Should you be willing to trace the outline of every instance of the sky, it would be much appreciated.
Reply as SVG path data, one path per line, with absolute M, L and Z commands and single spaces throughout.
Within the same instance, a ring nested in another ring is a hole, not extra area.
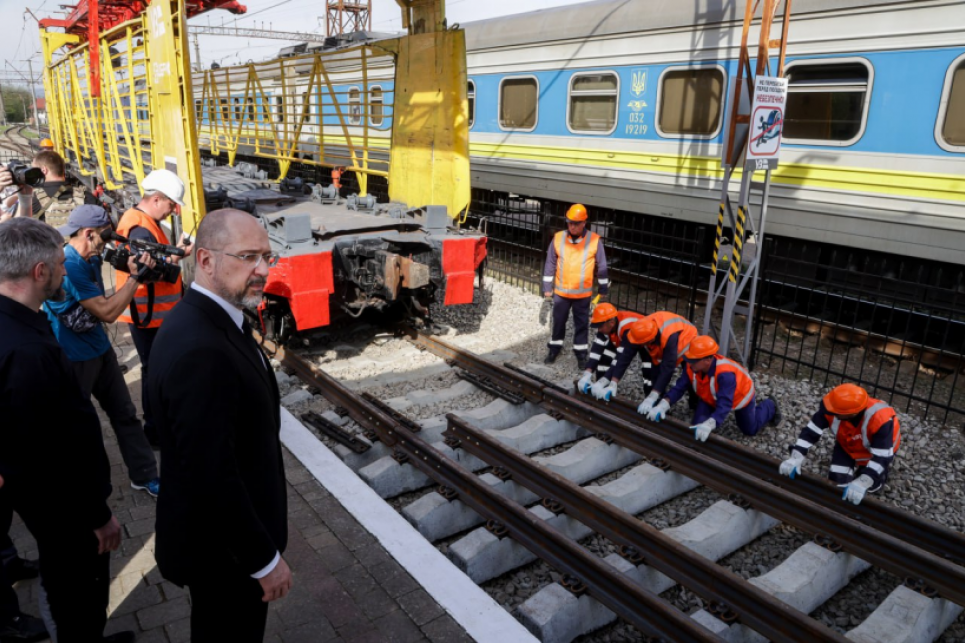
M 4 61 L 0 73 L 0 84 L 29 77 L 27 59 L 32 57 L 34 76 L 39 78 L 41 61 L 37 22 L 23 9 L 27 6 L 38 17 L 63 17 L 63 12 L 57 13 L 63 0 L 0 0 L 0 60 Z M 236 16 L 225 11 L 213 11 L 191 20 L 189 24 L 209 24 L 286 31 L 324 33 L 324 0 L 239 0 L 249 8 L 245 15 Z M 282 41 L 214 36 L 200 36 L 201 59 L 205 68 L 215 61 L 223 66 L 267 59 L 288 43 Z M 447 0 L 447 16 L 449 24 L 466 22 L 544 8 L 578 3 L 586 0 Z M 372 0 L 373 31 L 401 31 L 401 13 L 395 0 Z

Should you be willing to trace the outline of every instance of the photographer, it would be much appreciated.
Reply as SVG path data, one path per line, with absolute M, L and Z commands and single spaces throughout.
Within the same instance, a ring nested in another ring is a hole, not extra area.
M 1 216 L 0 220 L 17 216 L 23 216 L 25 202 L 30 204 L 29 215 L 56 226 L 64 224 L 71 211 L 80 204 L 97 204 L 97 198 L 87 193 L 83 186 L 74 185 L 66 180 L 66 166 L 64 160 L 58 153 L 51 150 L 44 150 L 34 156 L 30 166 L 40 170 L 44 178 L 42 187 L 34 188 L 28 185 L 20 186 L 19 192 L 6 199 L 4 203 L 5 210 L 9 210 L 9 215 Z
M 147 253 L 128 259 L 128 267 L 132 277 L 110 297 L 106 297 L 99 270 L 89 260 L 99 255 L 106 245 L 100 233 L 111 230 L 111 219 L 102 207 L 94 205 L 81 205 L 70 214 L 67 224 L 57 230 L 70 240 L 64 249 L 66 274 L 62 284 L 67 297 L 61 301 L 49 300 L 43 305 L 55 335 L 68 358 L 86 397 L 93 395 L 108 416 L 116 436 L 133 488 L 143 490 L 156 497 L 160 488 L 155 457 L 142 427 L 112 346 L 101 322 L 113 323 L 130 303 L 139 285 L 137 276 L 142 270 L 138 263 L 143 264 L 145 272 L 154 267 L 154 262 Z
M 155 337 L 166 316 L 182 298 L 182 282 L 179 276 L 175 283 L 160 282 L 138 285 L 134 298 L 131 313 L 136 312 L 136 319 L 130 314 L 122 314 L 118 319 L 129 324 L 133 341 L 141 362 L 142 400 L 145 432 L 153 445 L 157 445 L 156 431 L 146 393 L 151 348 Z M 143 194 L 139 203 L 121 216 L 117 233 L 132 240 L 139 240 L 171 245 L 160 224 L 163 220 L 177 211 L 178 206 L 183 206 L 184 184 L 172 171 L 160 169 L 147 174 L 141 185 Z M 117 272 L 119 289 L 126 284 L 127 275 Z M 184 249 L 186 254 L 190 254 L 193 246 L 182 242 L 178 247 Z M 172 256 L 171 261 L 177 264 L 178 258 Z

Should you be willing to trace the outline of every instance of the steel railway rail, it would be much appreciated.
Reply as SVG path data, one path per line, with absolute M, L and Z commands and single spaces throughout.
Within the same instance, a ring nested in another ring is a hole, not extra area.
M 25 156 L 21 160 L 25 162 L 29 162 L 34 153 L 29 144 L 19 142 L 15 137 L 22 137 L 22 132 L 26 127 L 26 125 L 17 125 L 9 128 L 0 135 L 0 148 L 11 151 L 17 154 Z
M 944 597 L 961 604 L 965 599 L 965 539 L 962 535 L 872 499 L 858 508 L 842 504 L 837 488 L 810 474 L 791 482 L 777 475 L 777 461 L 715 435 L 705 444 L 695 443 L 684 425 L 673 420 L 660 425 L 644 422 L 624 401 L 605 405 L 572 395 L 558 386 L 511 367 L 496 364 L 427 335 L 412 333 L 411 342 L 473 375 L 473 382 L 514 403 L 528 401 L 540 405 L 549 413 L 581 425 L 605 441 L 611 441 L 660 462 L 723 494 L 739 495 L 755 508 L 802 530 L 839 544 L 851 553 L 908 580 L 913 586 L 934 588 Z M 650 565 L 712 602 L 734 612 L 744 624 L 774 640 L 842 640 L 838 634 L 617 509 L 500 444 L 455 415 L 449 415 L 446 436 L 449 447 L 460 447 L 489 464 L 507 471 L 518 482 L 554 506 L 631 552 L 640 553 Z M 675 621 L 666 621 L 654 632 L 652 609 L 670 609 L 648 596 L 638 598 L 646 616 L 628 614 L 624 591 L 597 575 L 602 571 L 581 556 L 572 560 L 573 548 L 543 537 L 530 523 L 535 521 L 520 506 L 489 498 L 490 491 L 471 474 L 437 452 L 406 427 L 401 416 L 393 414 L 370 397 L 356 395 L 297 356 L 280 352 L 277 356 L 304 380 L 318 387 L 332 403 L 345 408 L 370 438 L 375 435 L 402 461 L 410 463 L 444 487 L 439 493 L 461 500 L 554 567 L 586 584 L 590 594 L 645 632 L 666 636 Z M 681 632 L 670 637 L 674 640 L 690 640 Z

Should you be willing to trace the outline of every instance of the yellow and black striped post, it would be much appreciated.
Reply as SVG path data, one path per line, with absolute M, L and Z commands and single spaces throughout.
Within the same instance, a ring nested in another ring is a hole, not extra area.
M 721 202 L 719 209 L 716 232 L 715 247 L 714 245 L 712 271 L 716 271 L 717 270 L 719 255 L 719 249 L 722 237 L 723 226 L 725 206 L 725 202 Z
M 736 284 L 740 272 L 742 248 L 744 235 L 744 228 L 746 213 L 745 206 L 741 205 L 738 209 L 731 264 L 729 274 L 730 281 Z

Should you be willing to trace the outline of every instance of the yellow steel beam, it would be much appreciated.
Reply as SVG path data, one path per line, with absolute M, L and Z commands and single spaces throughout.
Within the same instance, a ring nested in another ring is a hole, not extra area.
M 402 10 L 403 18 L 403 28 L 407 29 L 410 35 L 442 31 L 446 31 L 445 16 L 445 0 L 395 0 Z

